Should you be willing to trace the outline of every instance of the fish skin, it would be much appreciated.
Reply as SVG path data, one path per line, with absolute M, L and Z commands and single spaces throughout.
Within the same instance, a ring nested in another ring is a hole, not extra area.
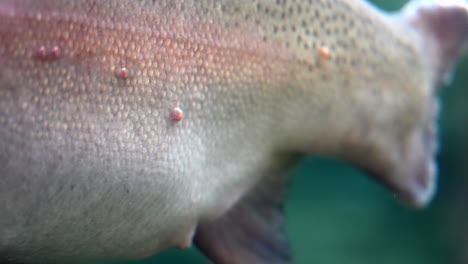
M 257 185 L 265 181 L 265 174 L 280 160 L 288 160 L 297 153 L 336 156 L 364 169 L 411 205 L 421 206 L 427 203 L 434 193 L 437 101 L 433 95 L 450 66 L 464 52 L 466 37 L 460 28 L 468 26 L 465 7 L 454 8 L 462 15 L 455 20 L 453 35 L 437 35 L 433 25 L 451 8 L 438 6 L 421 20 L 419 4 L 399 14 L 387 15 L 363 2 L 347 0 L 297 1 L 213 1 L 209 0 L 183 1 L 0 0 L 0 191 L 0 258 L 27 263 L 71 262 L 137 258 L 147 256 L 171 246 L 189 246 L 197 226 L 222 216 Z M 182 119 L 174 121 L 172 111 L 179 107 L 183 112 Z M 446 43 L 454 44 L 449 54 L 445 51 Z

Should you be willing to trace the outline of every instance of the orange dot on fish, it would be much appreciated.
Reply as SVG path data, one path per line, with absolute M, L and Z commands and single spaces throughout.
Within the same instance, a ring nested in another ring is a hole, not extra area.
M 330 52 L 328 48 L 329 47 L 323 46 L 318 49 L 318 59 L 319 63 L 323 63 L 330 55 Z

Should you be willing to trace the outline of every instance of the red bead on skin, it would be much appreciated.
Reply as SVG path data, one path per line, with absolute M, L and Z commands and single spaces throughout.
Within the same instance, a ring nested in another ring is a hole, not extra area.
M 182 120 L 183 118 L 183 110 L 179 107 L 175 107 L 177 108 L 172 109 L 170 115 L 170 116 L 172 120 L 177 122 Z
M 46 60 L 47 56 L 47 52 L 45 46 L 40 46 L 40 47 L 36 49 L 34 53 L 34 57 L 38 60 Z
M 124 80 L 128 79 L 128 74 L 129 76 L 128 69 L 125 67 L 123 67 L 119 69 L 118 70 L 116 74 L 118 78 Z
M 51 60 L 55 60 L 59 59 L 60 55 L 61 55 L 61 51 L 60 47 L 56 46 L 55 46 L 51 48 L 49 52 L 49 56 Z

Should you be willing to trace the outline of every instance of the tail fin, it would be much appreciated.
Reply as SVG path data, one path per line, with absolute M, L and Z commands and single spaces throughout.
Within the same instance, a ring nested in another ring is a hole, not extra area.
M 432 50 L 427 52 L 436 52 L 434 57 L 436 61 L 432 61 L 435 67 L 436 82 L 439 84 L 443 83 L 446 84 L 451 81 L 451 74 L 453 66 L 456 60 L 466 52 L 468 47 L 468 1 L 464 0 L 414 0 L 405 7 L 403 14 L 404 18 L 421 33 L 425 43 L 433 43 Z

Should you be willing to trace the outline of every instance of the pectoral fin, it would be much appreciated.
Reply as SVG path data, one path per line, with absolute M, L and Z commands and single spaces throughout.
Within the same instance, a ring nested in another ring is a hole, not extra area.
M 207 257 L 218 264 L 244 264 L 248 263 L 263 264 L 279 264 L 292 263 L 292 257 L 287 237 L 283 229 L 284 225 L 283 206 L 289 178 L 286 172 L 288 165 L 281 170 L 277 170 L 261 181 L 240 200 L 225 214 L 219 218 L 209 222 L 202 223 L 199 227 L 195 239 L 196 244 Z

